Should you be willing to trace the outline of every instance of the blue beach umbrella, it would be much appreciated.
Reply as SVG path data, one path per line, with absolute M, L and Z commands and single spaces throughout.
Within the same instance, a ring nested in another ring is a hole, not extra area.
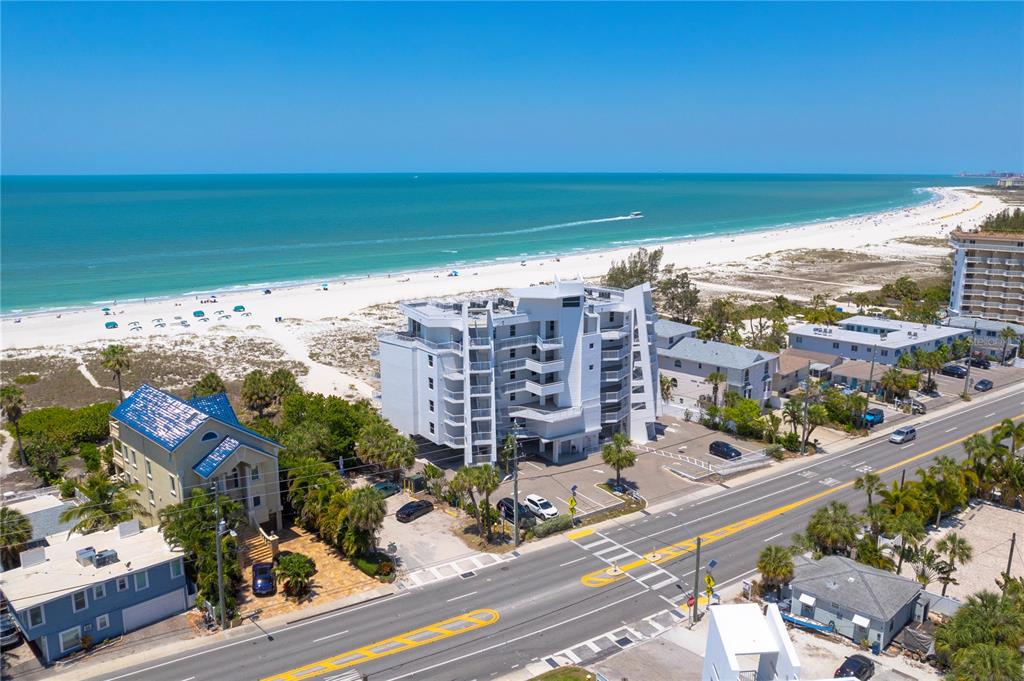
M 193 312 L 193 316 L 196 318 L 200 318 L 205 316 L 204 312 L 201 310 L 197 310 Z
M 105 328 L 108 329 L 114 329 L 118 328 L 118 323 L 113 321 L 109 321 L 105 323 Z
M 244 312 L 246 308 L 242 305 L 235 305 L 233 309 L 234 312 Z

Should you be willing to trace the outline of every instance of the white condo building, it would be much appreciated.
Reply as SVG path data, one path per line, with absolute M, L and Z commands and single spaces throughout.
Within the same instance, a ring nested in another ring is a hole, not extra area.
M 510 298 L 450 303 L 424 301 L 403 303 L 400 308 L 408 320 L 406 330 L 379 336 L 379 353 L 382 412 L 401 432 L 464 451 L 465 464 L 495 462 L 502 442 L 517 421 L 523 451 L 539 454 L 557 463 L 595 451 L 614 433 L 621 432 L 638 441 L 652 439 L 659 400 L 654 310 L 649 284 L 625 290 L 586 286 L 581 280 L 559 281 L 510 291 Z
M 1024 233 L 998 232 L 965 232 L 957 230 L 950 235 L 950 243 L 954 249 L 954 263 L 949 308 L 952 316 L 965 316 L 1005 322 L 1024 323 Z

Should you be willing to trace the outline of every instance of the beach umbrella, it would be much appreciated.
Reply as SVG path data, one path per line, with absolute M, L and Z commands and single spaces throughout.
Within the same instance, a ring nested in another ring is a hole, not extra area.
M 193 312 L 193 316 L 197 318 L 200 318 L 204 316 L 204 312 L 201 310 L 197 310 Z
M 109 307 L 104 307 L 100 309 L 104 312 L 108 312 L 112 309 Z
M 113 321 L 109 321 L 105 323 L 105 328 L 110 329 L 114 329 L 118 328 L 118 323 Z
M 246 308 L 242 305 L 235 305 L 233 309 L 234 312 L 244 312 Z

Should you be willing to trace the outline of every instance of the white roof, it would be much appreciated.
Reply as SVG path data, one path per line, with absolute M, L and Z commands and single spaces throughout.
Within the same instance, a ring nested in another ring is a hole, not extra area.
M 52 494 L 44 494 L 27 499 L 6 504 L 8 508 L 14 509 L 26 515 L 53 508 L 59 508 L 64 506 L 64 502 Z
M 45 560 L 37 564 L 10 570 L 0 573 L 0 590 L 17 611 L 54 600 L 95 584 L 133 573 L 164 563 L 181 556 L 182 552 L 169 546 L 156 526 L 127 537 L 120 537 L 119 528 L 85 535 L 73 535 L 64 542 L 65 533 L 46 538 L 50 545 L 44 548 Z M 97 552 L 111 548 L 118 553 L 118 561 L 99 568 L 78 564 L 75 551 L 92 546 Z
M 777 652 L 779 647 L 759 606 L 753 603 L 711 606 L 711 610 L 724 647 L 732 656 Z
M 798 324 L 790 327 L 789 333 L 803 336 L 818 337 L 826 339 L 886 348 L 902 348 L 909 345 L 918 345 L 965 334 L 965 329 L 931 324 L 914 323 L 862 315 L 844 319 L 836 327 L 817 324 Z M 880 335 L 885 332 L 885 339 Z
M 869 619 L 858 614 L 854 614 L 852 618 L 853 624 L 863 627 L 867 628 L 871 624 Z

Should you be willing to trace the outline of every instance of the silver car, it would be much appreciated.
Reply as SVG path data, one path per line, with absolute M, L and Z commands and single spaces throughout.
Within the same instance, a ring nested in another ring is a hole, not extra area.
M 892 433 L 889 438 L 889 442 L 899 444 L 906 443 L 916 439 L 916 430 L 914 427 L 908 426 L 899 428 Z

